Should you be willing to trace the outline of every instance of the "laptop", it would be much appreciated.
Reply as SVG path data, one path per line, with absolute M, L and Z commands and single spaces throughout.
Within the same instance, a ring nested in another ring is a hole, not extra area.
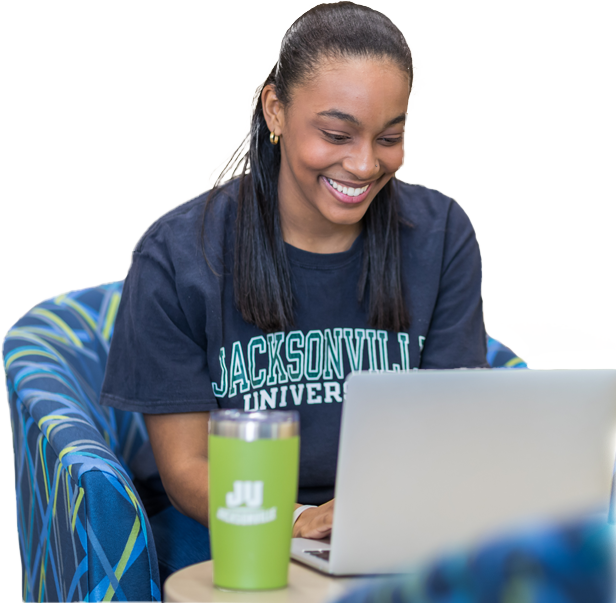
M 519 370 L 461 369 L 413 371 L 404 373 L 358 373 L 349 377 L 342 416 L 331 540 L 292 539 L 292 558 L 326 573 L 336 575 L 380 574 L 404 571 L 439 554 L 476 543 L 533 522 L 560 521 L 590 513 L 607 517 L 616 447 L 616 370 Z

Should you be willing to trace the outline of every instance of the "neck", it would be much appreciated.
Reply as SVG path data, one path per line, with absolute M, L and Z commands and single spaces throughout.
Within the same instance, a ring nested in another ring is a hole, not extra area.
M 279 208 L 282 232 L 284 241 L 297 248 L 314 253 L 327 254 L 344 252 L 350 248 L 363 228 L 362 222 L 348 224 L 336 224 L 329 221 L 312 206 L 306 203 L 303 199 L 291 198 L 292 193 L 285 191 L 284 185 L 279 181 L 278 195 L 279 199 Z
M 291 245 L 300 249 L 314 253 L 327 254 L 344 252 L 350 248 L 362 229 L 361 223 L 354 224 L 344 230 L 336 229 L 331 232 L 326 232 L 322 229 L 312 227 L 304 221 L 294 220 L 292 216 L 285 216 L 281 210 L 281 222 L 283 237 L 284 241 Z

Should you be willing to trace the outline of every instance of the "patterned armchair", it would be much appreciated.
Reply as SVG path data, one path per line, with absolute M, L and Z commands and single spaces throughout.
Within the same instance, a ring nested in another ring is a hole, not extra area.
M 121 294 L 122 282 L 58 296 L 34 308 L 9 332 L 5 341 L 4 354 L 14 443 L 18 528 L 23 571 L 23 599 L 40 601 L 161 600 L 157 558 L 149 522 L 133 483 L 131 466 L 148 438 L 142 416 L 99 406 L 98 402 L 110 339 Z
M 149 444 L 142 415 L 99 406 L 98 402 L 114 322 L 122 291 L 122 282 L 62 295 L 42 303 L 26 314 L 6 336 L 4 354 L 14 443 L 18 525 L 23 574 L 23 599 L 41 601 L 160 600 L 160 584 L 157 558 L 151 527 L 132 480 L 140 471 L 140 457 Z M 526 367 L 523 361 L 496 340 L 488 339 L 488 360 L 493 367 Z

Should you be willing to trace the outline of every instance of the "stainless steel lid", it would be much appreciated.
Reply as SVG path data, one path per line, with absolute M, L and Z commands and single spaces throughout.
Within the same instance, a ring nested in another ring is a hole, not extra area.
M 299 413 L 295 411 L 261 411 L 247 412 L 239 410 L 232 409 L 228 410 L 211 411 L 209 421 L 209 435 L 214 435 L 251 441 L 262 439 L 284 439 L 299 435 Z

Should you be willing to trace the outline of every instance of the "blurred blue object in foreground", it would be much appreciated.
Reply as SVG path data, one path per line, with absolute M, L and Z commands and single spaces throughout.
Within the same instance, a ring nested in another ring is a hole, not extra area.
M 337 603 L 606 603 L 612 603 L 614 594 L 613 549 L 614 527 L 603 522 L 585 522 L 547 527 L 538 527 L 495 540 L 462 554 L 447 556 L 411 574 L 384 578 L 345 594 Z

